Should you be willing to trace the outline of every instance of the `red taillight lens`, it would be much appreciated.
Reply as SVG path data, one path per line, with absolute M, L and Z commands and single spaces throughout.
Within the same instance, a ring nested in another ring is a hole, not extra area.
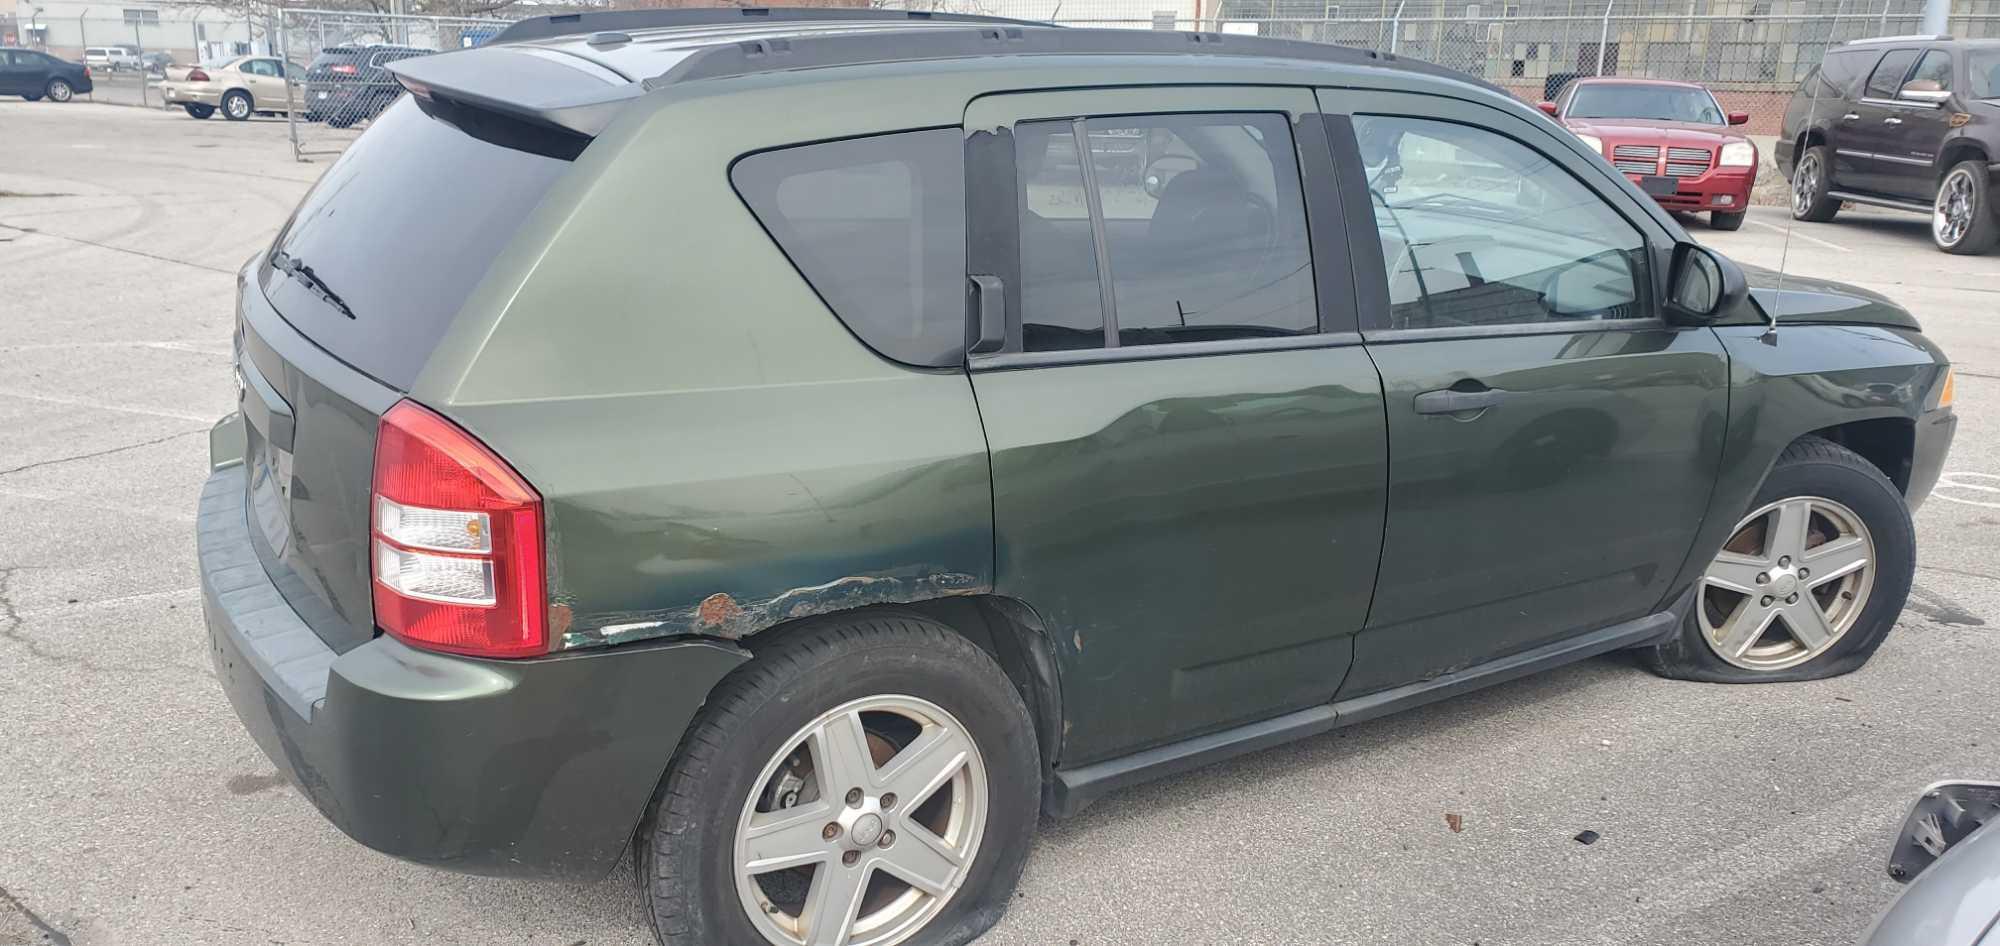
M 330 72 L 343 75 L 354 75 L 358 73 L 358 67 L 353 64 L 337 64 L 329 67 Z
M 210 80 L 209 75 L 203 70 L 196 68 L 189 71 L 186 77 L 186 81 L 195 82 L 205 82 Z
M 542 506 L 539 494 L 507 464 L 461 428 L 407 399 L 390 408 L 379 424 L 373 475 L 371 565 L 375 622 L 388 633 L 416 647 L 486 657 L 525 657 L 548 652 Z

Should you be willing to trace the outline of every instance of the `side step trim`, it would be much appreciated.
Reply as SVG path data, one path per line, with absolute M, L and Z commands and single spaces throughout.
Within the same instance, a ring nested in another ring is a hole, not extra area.
M 1828 190 L 1827 197 L 1855 203 L 1926 214 L 1932 213 L 1934 208 L 1929 204 L 1897 198 L 1870 195 L 1844 191 Z
M 1692 601 L 1692 590 L 1678 597 L 1671 609 L 1469 668 L 1384 691 L 1312 707 L 1101 762 L 1054 772 L 1045 792 L 1044 811 L 1052 817 L 1070 817 L 1109 792 L 1193 769 L 1511 680 L 1615 650 L 1658 642 L 1672 634 Z

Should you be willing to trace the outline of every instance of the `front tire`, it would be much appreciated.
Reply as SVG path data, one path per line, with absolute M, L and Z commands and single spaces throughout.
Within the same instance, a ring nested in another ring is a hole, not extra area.
M 253 113 L 253 101 L 249 93 L 242 90 L 231 90 L 222 97 L 220 104 L 223 115 L 230 121 L 247 121 Z
M 1934 203 L 1933 224 L 1934 243 L 1944 252 L 1963 255 L 1978 255 L 1989 251 L 2000 238 L 2000 220 L 1996 220 L 1990 197 L 1988 171 L 1984 160 L 1967 160 L 1954 165 L 1942 178 Z
M 637 872 L 658 940 L 664 946 L 811 942 L 887 946 L 957 946 L 988 930 L 1002 915 L 1025 862 L 1038 813 L 1040 767 L 1032 720 L 1018 691 L 985 651 L 940 624 L 912 614 L 890 613 L 850 619 L 829 619 L 771 632 L 769 641 L 752 640 L 757 656 L 717 688 L 685 735 L 640 833 Z
M 1741 229 L 1748 213 L 1743 211 L 1728 213 L 1718 211 L 1710 214 L 1709 225 L 1711 229 L 1722 231 L 1736 231 Z
M 1804 437 L 1783 451 L 1735 532 L 1698 581 L 1694 603 L 1676 636 L 1644 653 L 1655 671 L 1674 678 L 1726 683 L 1781 682 L 1828 678 L 1860 669 L 1887 636 L 1903 608 L 1913 577 L 1915 558 L 1914 530 L 1904 497 L 1879 469 L 1844 447 L 1818 437 Z
M 1791 184 L 1791 204 L 1793 219 L 1808 222 L 1827 222 L 1833 220 L 1840 208 L 1841 202 L 1828 196 L 1831 189 L 1831 150 L 1822 144 L 1805 149 L 1794 169 Z
M 28 102 L 34 102 L 39 101 L 44 97 L 42 93 L 37 92 L 35 93 L 25 93 L 21 95 L 22 99 Z
M 195 119 L 202 120 L 210 118 L 215 113 L 215 106 L 197 103 L 184 104 L 184 109 L 189 116 Z
M 66 103 L 72 100 L 74 93 L 73 88 L 66 79 L 57 78 L 50 80 L 43 93 L 52 101 L 58 103 Z

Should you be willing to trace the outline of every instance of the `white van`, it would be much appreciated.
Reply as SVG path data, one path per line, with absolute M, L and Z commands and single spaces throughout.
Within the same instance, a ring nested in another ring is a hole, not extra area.
M 138 54 L 129 47 L 119 46 L 106 46 L 85 48 L 84 62 L 86 66 L 114 71 L 136 71 L 142 66 Z

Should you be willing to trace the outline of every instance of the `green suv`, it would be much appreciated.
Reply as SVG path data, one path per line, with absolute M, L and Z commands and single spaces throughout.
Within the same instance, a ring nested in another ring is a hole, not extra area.
M 917 13 L 735 9 L 564 14 L 524 21 L 487 46 L 394 64 L 407 95 L 355 141 L 241 278 L 236 346 L 242 409 L 217 425 L 197 533 L 217 673 L 244 724 L 273 762 L 345 833 L 390 855 L 466 872 L 596 878 L 630 855 L 663 944 L 962 944 L 998 920 L 1022 868 L 1040 812 L 1062 817 L 1121 787 L 1619 648 L 1638 648 L 1663 674 L 1713 682 L 1793 681 L 1853 671 L 1884 641 L 1906 599 L 1915 555 L 1909 510 L 1935 483 L 1955 426 L 1947 361 L 1902 308 L 1858 289 L 1744 270 L 1702 248 L 1620 173 L 1534 109 L 1451 71 L 1374 53 L 1230 34 L 1077 30 Z

